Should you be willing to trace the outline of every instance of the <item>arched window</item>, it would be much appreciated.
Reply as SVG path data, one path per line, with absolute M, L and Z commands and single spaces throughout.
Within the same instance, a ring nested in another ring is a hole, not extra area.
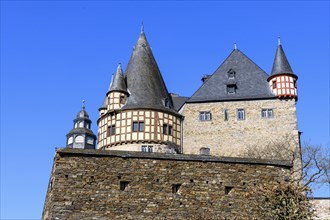
M 81 136 L 77 136 L 75 139 L 75 142 L 78 143 L 83 143 L 84 141 L 84 137 L 80 135 Z
M 84 122 L 79 122 L 79 126 L 77 127 L 82 128 L 84 127 Z
M 73 142 L 73 137 L 69 137 L 67 145 L 68 144 L 72 144 Z

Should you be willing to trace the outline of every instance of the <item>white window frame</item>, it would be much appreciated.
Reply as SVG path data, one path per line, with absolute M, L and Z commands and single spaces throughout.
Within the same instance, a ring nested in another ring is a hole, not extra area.
M 237 109 L 237 120 L 245 120 L 246 119 L 245 110 L 246 109 Z

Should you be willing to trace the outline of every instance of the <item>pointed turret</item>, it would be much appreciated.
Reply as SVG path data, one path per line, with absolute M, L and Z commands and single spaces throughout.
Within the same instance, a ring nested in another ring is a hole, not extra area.
M 75 120 L 74 121 L 74 128 L 66 135 L 67 137 L 67 142 L 66 146 L 69 148 L 76 148 L 91 149 L 95 149 L 96 137 L 92 130 L 91 129 L 91 121 L 88 114 L 85 109 L 85 102 L 83 99 L 83 103 L 81 111 L 79 111 Z
M 285 54 L 279 38 L 278 40 L 278 44 L 276 52 L 272 69 L 271 76 L 268 78 L 269 84 L 273 92 L 274 93 L 280 98 L 293 98 L 297 99 L 297 93 L 296 82 L 298 78 L 293 72 L 291 67 Z
M 121 64 L 118 64 L 117 70 L 115 75 L 111 84 L 108 92 L 112 92 L 116 91 L 119 92 L 128 93 L 127 90 L 126 84 L 123 76 L 123 72 L 122 69 Z
M 126 104 L 122 109 L 131 109 L 144 108 L 166 111 L 166 112 L 177 113 L 173 108 L 172 100 L 168 92 L 161 74 L 152 52 L 144 32 L 143 28 L 141 28 L 141 32 L 132 54 L 125 73 L 126 83 L 127 81 L 127 87 L 130 93 Z

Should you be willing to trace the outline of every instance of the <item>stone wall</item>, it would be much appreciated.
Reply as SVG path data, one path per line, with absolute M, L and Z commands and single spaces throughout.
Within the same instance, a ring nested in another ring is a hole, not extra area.
M 260 150 L 264 147 L 273 144 L 282 144 L 287 141 L 293 150 L 299 147 L 299 137 L 297 125 L 296 110 L 295 100 L 287 100 L 271 99 L 269 100 L 233 101 L 225 102 L 195 103 L 186 103 L 183 108 L 182 113 L 185 117 L 183 124 L 183 153 L 192 154 L 199 154 L 201 148 L 210 148 L 210 155 L 225 156 L 234 156 L 245 157 L 247 151 Z M 198 113 L 202 111 L 206 111 L 211 112 L 213 118 L 209 121 L 200 121 Z M 262 109 L 273 109 L 273 117 L 267 118 L 263 118 L 261 114 Z M 245 120 L 237 120 L 237 109 L 245 109 Z M 225 120 L 224 110 L 227 110 L 229 120 Z
M 238 158 L 232 158 L 196 155 L 183 155 L 99 150 L 59 149 L 56 153 L 43 212 L 42 219 L 252 219 L 255 213 L 254 208 L 250 206 L 249 201 L 244 195 L 259 183 L 275 184 L 283 180 L 289 175 L 292 165 L 287 161 L 278 161 Z
M 329 197 L 327 198 L 315 198 L 311 199 L 312 202 L 316 211 L 317 217 L 316 216 L 315 220 L 326 220 L 330 219 L 330 199 Z

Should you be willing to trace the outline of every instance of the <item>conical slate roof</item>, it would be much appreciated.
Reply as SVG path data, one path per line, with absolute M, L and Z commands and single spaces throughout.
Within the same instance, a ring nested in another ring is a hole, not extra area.
M 166 112 L 177 113 L 173 107 L 173 103 L 166 87 L 163 79 L 150 47 L 145 35 L 142 30 L 136 44 L 125 72 L 125 77 L 129 94 L 126 105 L 121 109 L 136 109 L 140 108 L 149 109 L 161 110 Z M 165 102 L 169 103 L 165 106 Z
M 293 74 L 293 72 L 285 54 L 281 44 L 279 42 L 277 49 L 276 54 L 275 56 L 273 65 L 271 74 L 272 76 L 275 75 L 286 73 Z
M 113 91 L 115 91 L 127 93 L 127 89 L 125 81 L 124 80 L 123 73 L 120 63 L 117 68 L 117 70 L 114 78 L 112 82 L 108 92 Z
M 234 100 L 259 99 L 272 98 L 276 97 L 271 91 L 267 81 L 268 75 L 259 67 L 238 49 L 234 49 L 228 57 L 212 75 L 192 96 L 187 102 L 225 101 Z M 228 94 L 228 86 L 236 89 L 234 94 Z M 229 77 L 229 72 L 234 72 L 234 77 Z

